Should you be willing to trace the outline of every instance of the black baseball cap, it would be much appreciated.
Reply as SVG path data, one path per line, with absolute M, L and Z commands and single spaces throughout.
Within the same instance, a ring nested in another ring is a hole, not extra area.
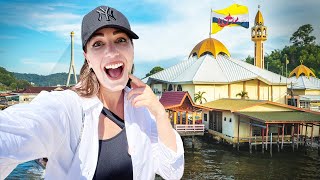
M 115 9 L 107 6 L 99 6 L 84 16 L 82 22 L 82 29 L 81 33 L 82 39 L 82 45 L 83 49 L 84 49 L 88 41 L 94 33 L 95 32 L 105 27 L 110 27 L 119 29 L 125 32 L 130 38 L 135 39 L 139 39 L 139 37 L 132 31 L 129 23 L 127 19 L 122 13 Z

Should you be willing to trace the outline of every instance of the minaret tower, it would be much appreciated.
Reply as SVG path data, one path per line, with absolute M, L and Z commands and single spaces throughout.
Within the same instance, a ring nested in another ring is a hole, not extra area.
M 74 50 L 74 34 L 73 30 L 70 34 L 71 38 L 71 58 L 69 70 L 67 82 L 66 86 L 69 86 L 70 78 L 71 74 L 71 70 L 73 70 L 74 77 L 75 81 L 75 84 L 77 84 L 77 79 L 75 70 L 74 57 L 73 48 Z
M 263 69 L 264 69 L 264 50 L 263 41 L 266 41 L 267 39 L 267 28 L 268 27 L 264 26 L 264 22 L 262 14 L 260 11 L 260 4 L 258 7 L 258 11 L 256 15 L 254 25 L 252 28 L 251 36 L 252 41 L 254 41 L 255 54 L 254 55 L 254 65 Z

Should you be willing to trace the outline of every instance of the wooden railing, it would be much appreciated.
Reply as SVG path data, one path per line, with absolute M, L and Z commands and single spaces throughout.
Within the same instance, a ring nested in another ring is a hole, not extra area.
M 204 133 L 204 124 L 196 124 L 192 125 L 175 125 L 175 128 L 178 133 L 182 136 L 186 136 L 199 135 L 203 135 Z

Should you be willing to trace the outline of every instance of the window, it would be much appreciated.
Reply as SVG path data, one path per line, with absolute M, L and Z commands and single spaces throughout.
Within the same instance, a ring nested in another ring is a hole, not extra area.
M 224 121 L 226 121 L 226 117 L 224 117 Z
M 182 91 L 182 86 L 180 85 L 177 86 L 177 91 Z
M 230 117 L 229 122 L 232 122 L 232 118 L 231 119 Z
M 169 84 L 168 91 L 172 91 L 173 89 L 172 84 Z
M 208 114 L 204 113 L 204 121 L 207 122 L 207 115 Z

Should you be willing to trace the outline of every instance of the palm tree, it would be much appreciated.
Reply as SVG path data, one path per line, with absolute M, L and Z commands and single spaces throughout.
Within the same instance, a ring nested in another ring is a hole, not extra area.
M 249 98 L 248 93 L 249 92 L 243 91 L 239 92 L 241 93 L 236 94 L 236 97 L 239 96 L 241 97 L 241 99 Z
M 205 95 L 203 94 L 207 92 L 200 92 L 200 90 L 197 94 L 196 92 L 194 98 L 195 102 L 199 101 L 200 104 L 202 104 L 202 100 L 206 100 L 204 101 L 207 102 L 206 98 L 202 95 Z

